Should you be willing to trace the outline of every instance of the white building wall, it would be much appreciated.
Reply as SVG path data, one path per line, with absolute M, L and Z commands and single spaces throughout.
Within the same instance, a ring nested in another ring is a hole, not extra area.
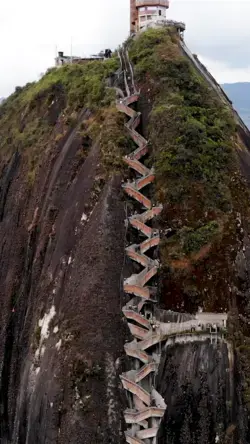
M 143 7 L 139 8 L 139 29 L 143 29 L 142 28 L 147 26 L 149 23 L 158 21 L 159 20 L 166 20 L 167 15 L 166 14 L 166 8 L 158 6 L 156 7 L 150 7 L 150 10 Z

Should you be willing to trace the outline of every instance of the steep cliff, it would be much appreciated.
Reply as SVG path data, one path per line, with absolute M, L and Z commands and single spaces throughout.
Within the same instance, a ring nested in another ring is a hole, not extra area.
M 248 427 L 249 391 L 248 380 L 249 358 L 249 320 L 248 316 L 249 298 L 248 294 L 249 282 L 249 189 L 248 185 L 249 143 L 249 132 L 211 75 L 206 72 L 186 49 L 174 31 L 150 30 L 131 43 L 130 52 L 138 83 L 142 93 L 141 104 L 144 120 L 143 131 L 151 143 L 156 175 L 155 201 L 163 203 L 163 210 L 158 221 L 162 236 L 160 251 L 162 265 L 159 297 L 162 308 L 187 313 L 229 311 L 228 333 L 224 341 L 214 344 L 200 337 L 183 339 L 180 343 L 166 345 L 162 353 L 162 362 L 157 384 L 168 406 L 159 439 L 163 443 L 177 443 L 248 442 Z
M 123 354 L 123 324 L 120 312 L 120 280 L 124 254 L 124 209 L 119 174 L 115 174 L 121 165 L 121 154 L 126 148 L 127 139 L 123 127 L 124 118 L 116 112 L 114 105 L 115 92 L 109 89 L 107 81 L 119 65 L 116 58 L 105 62 L 52 70 L 38 83 L 16 91 L 1 108 L 0 130 L 1 134 L 1 266 L 0 388 L 1 417 L 0 424 L 0 443 L 69 442 L 118 442 L 121 416 L 117 396 L 116 360 Z
M 0 108 L 0 240 L 1 244 L 0 297 L 0 442 L 6 444 L 61 443 L 123 443 L 125 396 L 120 388 L 119 375 L 127 365 L 123 349 L 128 333 L 121 311 L 125 298 L 122 289 L 123 276 L 128 276 L 134 267 L 124 256 L 125 244 L 133 239 L 134 233 L 126 228 L 124 221 L 131 206 L 122 193 L 121 182 L 129 175 L 121 158 L 134 148 L 124 129 L 125 118 L 115 109 L 115 96 L 125 86 L 120 75 L 118 58 L 114 56 L 111 60 L 63 67 L 49 72 L 37 83 L 18 89 Z M 134 69 L 136 83 L 141 92 L 138 109 L 142 114 L 141 132 L 148 138 L 152 147 L 149 162 L 155 164 L 156 182 L 152 199 L 163 204 L 163 211 L 155 223 L 161 231 L 160 257 L 162 263 L 158 296 L 163 309 L 193 314 L 199 310 L 230 313 L 227 336 L 215 344 L 195 337 L 183 343 L 167 343 L 163 350 L 157 385 L 168 406 L 160 431 L 159 443 L 247 443 L 250 402 L 249 275 L 250 266 L 249 221 L 250 136 L 231 108 L 190 62 L 174 29 L 148 30 L 126 43 Z

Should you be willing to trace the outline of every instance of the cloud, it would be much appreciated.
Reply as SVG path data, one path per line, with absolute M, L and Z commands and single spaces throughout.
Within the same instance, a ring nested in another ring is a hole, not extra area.
M 88 0 L 71 0 L 67 2 L 63 0 L 44 0 L 39 2 L 32 0 L 1 0 L 0 26 L 1 56 L 0 97 L 10 94 L 15 86 L 24 84 L 29 81 L 36 80 L 48 67 L 53 66 L 56 48 L 70 54 L 70 42 L 72 37 L 73 51 L 76 55 L 89 55 L 107 47 L 115 48 L 125 40 L 129 32 L 129 0 L 96 0 L 92 3 Z M 249 25 L 250 7 L 250 0 L 170 0 L 169 18 L 185 21 L 187 26 L 185 37 L 186 41 L 192 52 L 196 53 L 204 58 L 222 81 L 226 81 L 230 78 L 239 81 L 243 78 L 248 78 L 248 61 L 250 57 L 250 29 Z
M 208 69 L 215 78 L 218 83 L 225 83 L 246 82 L 250 82 L 250 65 L 245 68 L 233 68 L 229 65 L 225 63 L 221 62 L 217 60 L 213 60 L 205 57 L 198 57 L 201 61 Z
M 89 55 L 107 47 L 114 48 L 128 36 L 129 24 L 129 7 L 128 0 L 109 0 L 105 3 L 101 0 L 96 0 L 92 3 L 86 0 L 72 0 L 68 2 L 61 0 L 45 0 L 38 2 L 31 0 L 23 0 L 19 3 L 15 0 L 0 0 L 5 5 L 1 6 L 0 27 L 1 55 L 0 97 L 8 95 L 14 90 L 15 86 L 24 84 L 29 81 L 36 80 L 42 72 L 54 65 L 54 60 L 56 49 L 70 53 L 71 39 L 73 44 L 73 52 L 77 55 Z
M 186 27 L 185 40 L 192 51 L 207 58 L 224 62 L 228 65 L 234 67 L 247 67 L 250 56 L 250 46 L 248 43 L 250 39 L 249 17 L 250 15 L 250 0 L 171 0 L 171 6 L 168 13 L 175 18 L 182 20 L 186 23 Z

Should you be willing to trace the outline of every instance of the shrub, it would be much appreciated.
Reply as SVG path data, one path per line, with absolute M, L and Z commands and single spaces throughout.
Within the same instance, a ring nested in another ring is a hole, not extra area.
M 185 231 L 180 233 L 182 239 L 183 247 L 184 254 L 188 254 L 199 251 L 202 247 L 212 241 L 218 233 L 219 227 L 218 223 L 216 221 L 212 221 L 208 223 L 208 224 L 196 229 L 189 229 Z

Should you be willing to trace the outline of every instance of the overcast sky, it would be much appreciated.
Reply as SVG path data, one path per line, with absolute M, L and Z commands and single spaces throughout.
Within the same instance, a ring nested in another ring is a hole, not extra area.
M 73 54 L 78 55 L 89 55 L 107 47 L 115 48 L 119 44 L 127 37 L 129 30 L 129 0 L 0 0 L 0 61 L 1 65 L 0 74 L 0 96 L 6 96 L 12 92 L 15 87 L 37 79 L 48 67 L 53 66 L 56 49 L 70 53 L 70 42 L 72 37 L 73 47 Z M 171 4 L 168 14 L 169 18 L 186 21 L 187 28 L 185 39 L 192 52 L 197 53 L 219 82 L 250 81 L 250 28 L 249 24 L 250 10 L 250 0 L 170 0 Z

